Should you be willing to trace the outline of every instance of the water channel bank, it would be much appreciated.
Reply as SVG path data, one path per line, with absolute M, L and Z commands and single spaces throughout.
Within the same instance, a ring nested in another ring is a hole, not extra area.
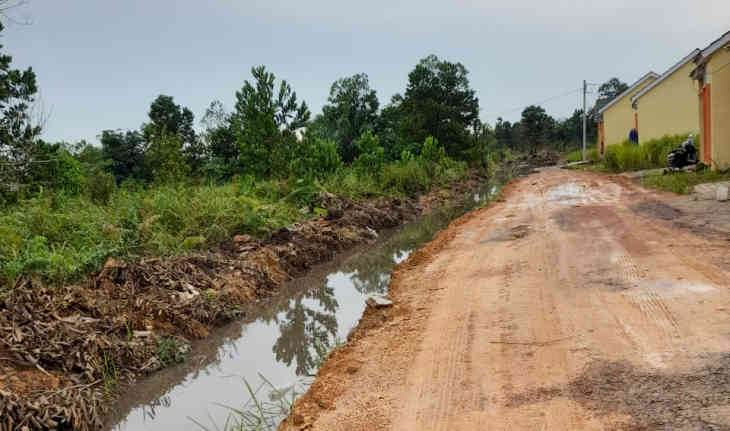
M 186 363 L 162 371 L 140 382 L 117 403 L 113 417 L 108 421 L 114 430 L 158 430 L 201 429 L 195 422 L 210 429 L 224 426 L 227 420 L 239 421 L 247 419 L 232 414 L 226 406 L 238 409 L 243 407 L 248 396 L 244 381 L 248 382 L 257 393 L 256 397 L 262 404 L 269 427 L 275 428 L 284 417 L 292 398 L 306 390 L 321 364 L 322 356 L 339 342 L 344 341 L 363 313 L 367 296 L 386 294 L 392 268 L 454 219 L 488 199 L 488 193 L 496 193 L 496 187 L 482 188 L 482 192 L 460 202 L 437 209 L 412 221 L 401 228 L 381 232 L 377 240 L 336 256 L 334 260 L 315 267 L 310 273 L 287 284 L 277 295 L 246 308 L 245 318 L 212 332 L 205 340 L 195 344 Z

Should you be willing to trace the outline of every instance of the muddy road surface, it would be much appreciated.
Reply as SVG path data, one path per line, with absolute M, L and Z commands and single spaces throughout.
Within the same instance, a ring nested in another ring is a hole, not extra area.
M 461 218 L 395 270 L 389 292 L 395 306 L 384 310 L 368 309 L 347 345 L 334 352 L 281 429 L 354 430 L 709 430 L 730 429 L 730 295 L 727 235 L 706 228 L 688 229 L 673 220 L 683 214 L 672 205 L 674 198 L 639 187 L 625 180 L 584 172 L 548 169 L 510 184 L 500 202 Z

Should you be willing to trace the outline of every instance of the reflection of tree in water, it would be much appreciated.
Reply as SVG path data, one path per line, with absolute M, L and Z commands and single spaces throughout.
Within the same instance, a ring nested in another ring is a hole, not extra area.
M 333 288 L 323 285 L 322 287 L 304 292 L 288 301 L 285 313 L 286 319 L 279 320 L 278 316 L 274 318 L 279 324 L 280 335 L 273 347 L 277 361 L 283 361 L 287 366 L 291 365 L 292 361 L 296 361 L 296 374 L 300 376 L 312 374 L 315 370 L 316 358 L 313 347 L 317 344 L 329 348 L 337 333 L 338 325 L 335 313 L 338 305 Z M 305 303 L 305 300 L 316 301 L 317 307 L 312 307 Z
M 363 294 L 385 294 L 390 280 L 390 274 L 394 265 L 396 258 L 403 258 L 405 252 L 410 252 L 425 242 L 430 240 L 438 230 L 444 228 L 449 221 L 466 210 L 461 207 L 449 208 L 424 216 L 416 222 L 408 224 L 370 253 L 364 253 L 344 264 L 343 271 L 347 273 L 352 273 L 351 279 L 356 289 Z
M 300 376 L 309 375 L 316 371 L 317 356 L 315 345 L 329 350 L 337 334 L 338 326 L 336 315 L 338 304 L 333 287 L 328 287 L 326 278 L 321 281 L 320 287 L 296 291 L 293 296 L 282 295 L 273 299 L 269 308 L 258 317 L 266 322 L 274 322 L 279 325 L 280 335 L 272 349 L 276 355 L 277 361 L 282 361 L 288 366 L 296 360 L 296 374 Z M 450 207 L 423 217 L 419 221 L 407 225 L 391 237 L 369 251 L 363 252 L 346 261 L 339 270 L 348 274 L 355 288 L 362 294 L 386 294 L 395 257 L 403 257 L 405 251 L 413 250 L 425 241 L 429 240 L 453 218 L 465 212 L 466 207 Z M 281 313 L 286 314 L 283 319 Z

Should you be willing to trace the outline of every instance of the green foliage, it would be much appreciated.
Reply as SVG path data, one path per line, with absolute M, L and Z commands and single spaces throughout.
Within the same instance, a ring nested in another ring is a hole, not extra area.
M 120 131 L 106 130 L 101 133 L 100 139 L 102 146 L 103 159 L 107 161 L 107 168 L 115 177 L 118 184 L 128 178 L 143 178 L 145 174 L 144 165 L 144 157 L 145 143 L 144 139 L 140 133 L 135 131 Z
M 36 76 L 31 67 L 24 71 L 11 68 L 12 56 L 0 53 L 0 163 L 5 164 L 0 171 L 0 185 L 4 182 L 25 182 L 25 177 L 30 171 L 36 158 L 34 144 L 41 131 L 40 127 L 32 123 L 31 110 L 38 88 L 36 82 Z M 5 28 L 0 22 L 0 33 Z
M 184 361 L 186 357 L 186 350 L 184 345 L 181 345 L 177 338 L 167 336 L 169 337 L 162 337 L 157 340 L 156 355 L 162 366 L 167 367 Z
M 285 174 L 290 160 L 291 152 L 296 142 L 295 131 L 301 128 L 309 121 L 310 113 L 305 102 L 298 104 L 296 93 L 286 81 L 282 81 L 277 95 L 274 90 L 275 75 L 266 71 L 264 66 L 251 68 L 255 83 L 245 81 L 243 88 L 237 94 L 236 110 L 231 119 L 238 145 L 240 163 L 243 170 L 259 178 L 267 178 L 273 174 L 280 175 Z
M 186 165 L 185 170 L 196 172 L 203 166 L 205 157 L 205 150 L 194 129 L 194 115 L 189 108 L 176 104 L 173 97 L 165 95 L 159 95 L 151 104 L 148 114 L 150 122 L 142 127 L 143 132 L 148 145 L 152 145 L 160 136 L 165 135 L 179 141 L 179 150 L 175 152 L 174 157 L 182 160 L 172 162 L 176 169 L 183 163 Z M 177 173 L 167 174 L 160 174 L 159 169 L 157 173 L 153 175 L 156 179 L 161 176 L 166 177 L 175 177 Z
M 113 194 L 116 190 L 116 182 L 114 176 L 107 172 L 96 170 L 89 173 L 87 177 L 87 188 L 90 200 L 97 205 L 103 205 L 108 204 Z
M 567 163 L 582 161 L 583 157 L 582 150 L 577 150 L 570 152 L 565 155 L 565 159 Z
M 730 180 L 730 171 L 723 171 L 704 169 L 696 172 L 680 172 L 663 175 L 658 175 L 648 176 L 641 179 L 641 183 L 643 186 L 679 194 L 686 194 L 691 193 L 695 185 Z
M 169 134 L 164 127 L 160 130 L 150 130 L 146 133 L 149 145 L 145 154 L 146 165 L 149 167 L 149 175 L 155 182 L 162 183 L 176 183 L 181 181 L 188 175 L 189 168 L 184 159 L 182 140 L 179 135 L 170 133 Z
M 400 194 L 411 196 L 415 195 L 429 189 L 432 184 L 432 177 L 427 171 L 424 164 L 414 159 L 410 159 L 399 163 L 389 165 L 385 168 L 382 179 L 382 184 L 385 189 Z
M 438 140 L 431 136 L 428 136 L 425 141 L 421 153 L 421 157 L 425 162 L 434 164 L 438 164 L 446 158 L 445 149 L 439 144 Z
M 688 138 L 688 134 L 678 135 L 665 136 L 639 145 L 626 141 L 620 145 L 611 145 L 606 148 L 603 162 L 606 169 L 613 172 L 621 172 L 666 167 L 668 153 L 677 147 Z
M 435 55 L 430 55 L 419 62 L 409 74 L 407 87 L 401 103 L 397 104 L 400 115 L 398 126 L 399 151 L 406 148 L 407 143 L 422 143 L 429 136 L 433 136 L 445 145 L 447 155 L 453 158 L 460 158 L 469 145 L 469 129 L 479 120 L 479 101 L 469 83 L 467 70 L 462 64 L 439 60 Z
M 384 148 L 380 146 L 378 137 L 368 130 L 361 135 L 360 139 L 356 142 L 356 146 L 360 154 L 354 162 L 353 165 L 357 171 L 371 176 L 379 177 L 382 172 L 385 161 L 385 155 Z
M 289 165 L 289 170 L 294 177 L 303 178 L 317 178 L 321 179 L 335 172 L 343 166 L 343 164 L 334 141 L 330 140 L 324 140 L 308 134 L 304 139 L 296 145 L 295 156 Z
M 370 88 L 367 74 L 361 73 L 335 81 L 331 87 L 327 105 L 323 107 L 322 115 L 316 119 L 317 129 L 321 137 L 335 140 L 341 157 L 347 164 L 351 162 L 359 155 L 356 142 L 366 130 L 374 130 L 378 117 L 377 113 L 379 104 L 375 90 Z

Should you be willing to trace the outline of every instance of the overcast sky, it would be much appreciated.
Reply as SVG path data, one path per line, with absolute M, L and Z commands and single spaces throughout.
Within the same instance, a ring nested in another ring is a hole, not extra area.
M 730 0 L 498 0 L 371 0 L 367 1 L 193 0 L 29 0 L 28 4 L 13 12 L 16 18 L 32 20 L 31 25 L 8 25 L 1 40 L 17 67 L 32 66 L 37 74 L 46 111 L 51 112 L 44 136 L 47 140 L 94 140 L 102 129 L 137 129 L 145 120 L 150 102 L 159 94 L 168 94 L 195 112 L 197 121 L 212 100 L 219 99 L 230 109 L 237 89 L 250 77 L 250 67 L 261 64 L 288 81 L 316 114 L 326 101 L 331 83 L 340 77 L 366 72 L 383 105 L 405 88 L 408 73 L 420 58 L 432 53 L 444 59 L 461 62 L 469 69 L 471 82 L 479 97 L 483 120 L 494 123 L 497 113 L 510 120 L 518 119 L 522 107 L 578 88 L 584 79 L 597 84 L 615 76 L 629 83 L 650 70 L 660 73 L 697 47 L 702 48 L 730 28 Z M 542 105 L 554 116 L 568 116 L 579 102 L 578 92 Z

